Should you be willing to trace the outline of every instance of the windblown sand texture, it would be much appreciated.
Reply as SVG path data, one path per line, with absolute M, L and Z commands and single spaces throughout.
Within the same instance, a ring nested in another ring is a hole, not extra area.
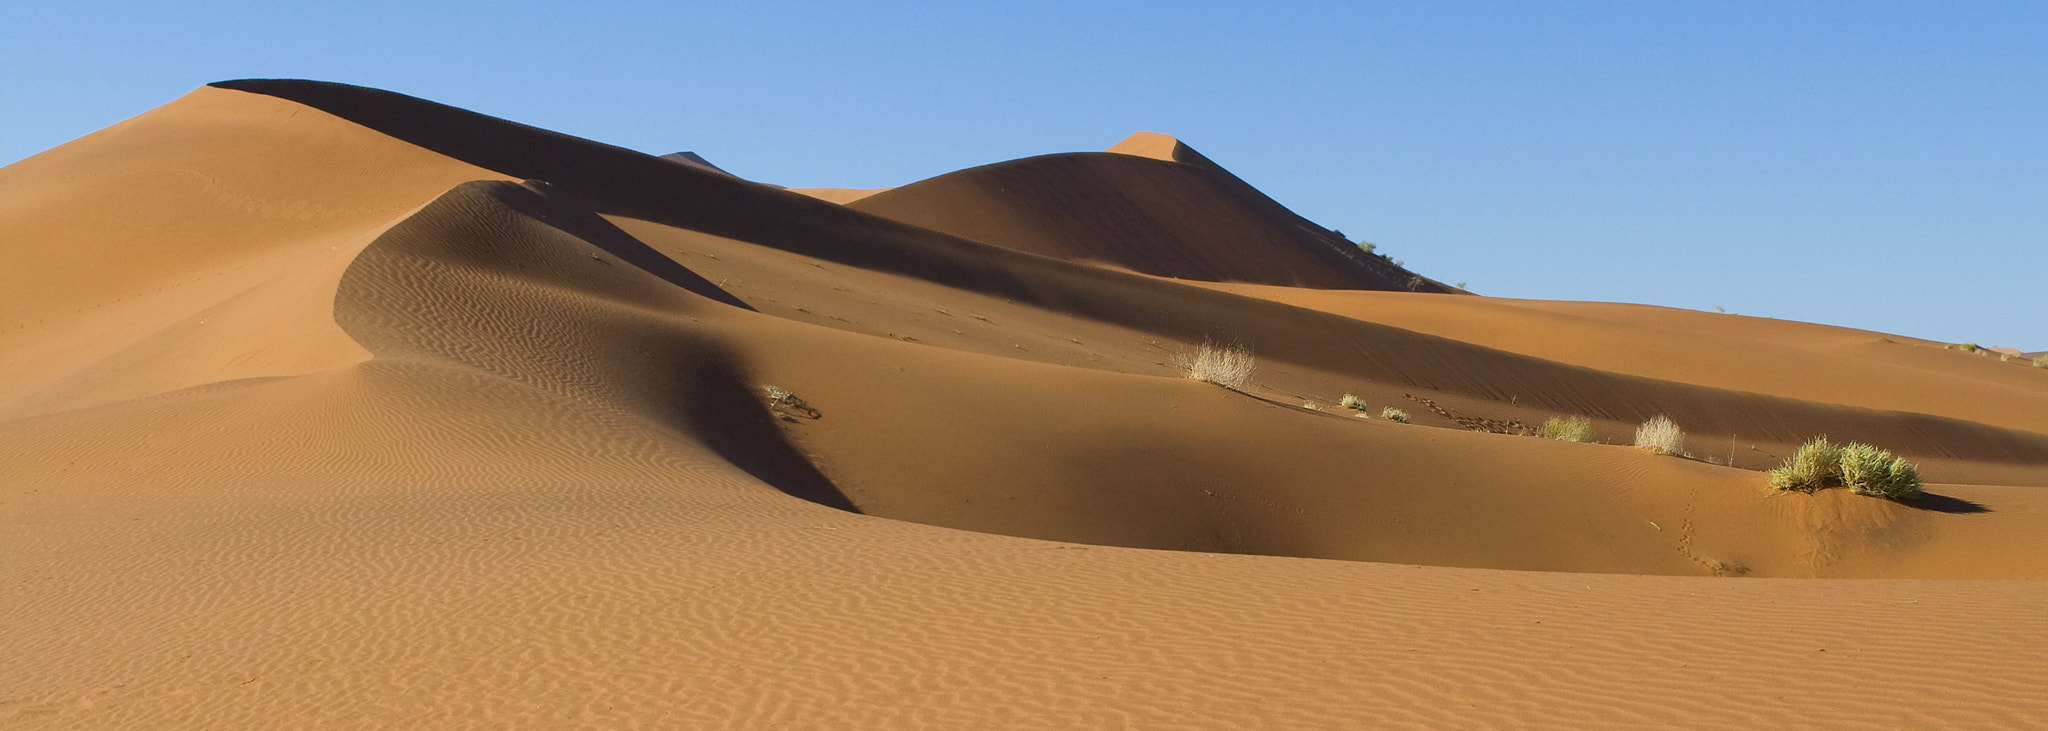
M 1302 219 L 1171 137 L 1142 133 L 1111 149 L 1003 162 L 880 191 L 787 190 L 734 177 L 692 153 L 654 157 L 376 90 L 310 82 L 226 81 L 0 171 L 0 727 L 17 728 L 893 728 L 2038 727 L 2048 715 L 2048 370 L 1867 331 L 1630 305 L 1512 300 L 1452 294 Z M 1767 494 L 1762 472 L 1817 434 L 1881 445 L 1920 463 L 1930 496 L 1908 505 L 1834 492 Z M 1251 347 L 1261 368 L 1243 392 L 1185 379 L 1173 364 L 1205 340 Z M 1689 459 L 1626 447 L 1635 425 L 1660 413 L 1687 428 Z M 1545 441 L 1518 432 L 1564 414 L 1589 417 L 1604 445 Z M 1338 406 L 1344 394 L 1412 415 L 1401 425 Z

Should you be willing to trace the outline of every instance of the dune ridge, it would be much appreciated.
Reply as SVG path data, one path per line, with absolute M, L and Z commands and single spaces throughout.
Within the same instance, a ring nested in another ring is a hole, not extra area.
M 1754 463 L 1818 433 L 1881 442 L 1898 451 L 1931 457 L 2020 461 L 2038 460 L 2048 444 L 2040 435 L 2013 434 L 1928 414 L 1885 414 L 1718 392 L 1529 360 L 1464 343 L 1426 338 L 1367 321 L 1272 305 L 1025 255 L 859 213 L 723 175 L 701 175 L 645 155 L 551 133 L 387 92 L 309 82 L 225 82 L 217 86 L 312 100 L 384 130 L 511 175 L 544 178 L 603 213 L 732 238 L 866 269 L 890 271 L 1126 326 L 1185 342 L 1211 337 L 1246 341 L 1267 357 L 1409 388 L 1501 401 L 1631 423 L 1665 412 L 1693 429 L 1777 447 L 1740 454 Z M 752 209 L 762 212 L 737 224 L 738 212 Z M 1089 160 L 1140 158 L 1097 153 Z
M 965 238 L 681 164 L 374 90 L 300 82 L 227 82 L 0 172 L 0 221 L 21 224 L 13 244 L 52 285 L 14 291 L 0 349 L 0 638 L 0 721 L 23 727 L 559 726 L 1094 727 L 2027 727 L 2048 711 L 2041 492 L 2048 437 L 2023 415 L 2034 370 L 1829 328 L 1598 305 L 1198 281 Z M 1757 469 L 1811 429 L 1842 430 L 1925 458 L 1935 500 L 1907 505 L 1833 492 L 1766 495 Z M 1654 410 L 1672 410 L 1714 456 L 1712 427 L 1744 431 L 1736 466 L 1486 431 L 1564 411 L 1594 415 L 1609 440 Z M 1871 380 L 1862 390 L 1673 359 L 1685 331 L 1753 356 L 1827 355 L 1817 379 Z M 1170 359 L 1207 335 L 1251 343 L 1264 368 L 1243 393 L 1180 378 Z M 126 179 L 106 165 L 116 153 L 195 167 L 237 188 L 292 192 L 254 209 L 163 171 Z M 1412 411 L 1415 424 L 1358 418 L 1334 403 L 1346 391 Z M 1163 135 L 1118 145 L 1126 153 L 1197 155 Z M 1149 171 L 1120 181 L 1137 199 L 1167 182 Z M 1062 175 L 1104 167 L 1086 156 L 1050 165 Z M 768 401 L 769 384 L 803 398 L 801 410 Z
M 454 183 L 496 176 L 293 103 L 203 88 L 175 102 L 0 170 L 0 225 L 10 232 L 12 266 L 0 268 L 0 310 L 8 313 L 8 334 L 0 353 L 0 416 L 41 413 L 147 395 L 232 378 L 306 373 L 367 357 L 331 323 L 329 298 L 343 269 L 377 231 Z
M 1028 158 L 959 171 L 848 202 L 852 208 L 966 238 L 1059 258 L 1099 262 L 1153 275 L 1195 280 L 1245 282 L 1331 289 L 1371 289 L 1442 292 L 1451 290 L 1363 252 L 1346 240 L 1298 216 L 1179 142 L 1167 138 L 1173 149 L 1156 156 L 1109 153 L 1072 153 Z

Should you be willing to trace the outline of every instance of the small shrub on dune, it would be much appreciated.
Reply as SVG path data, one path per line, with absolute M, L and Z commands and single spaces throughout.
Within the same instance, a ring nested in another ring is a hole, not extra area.
M 1635 433 L 1634 445 L 1657 454 L 1684 456 L 1684 435 L 1679 426 L 1667 417 L 1660 414 L 1643 423 Z
M 1848 487 L 1853 493 L 1896 500 L 1907 500 L 1922 494 L 1922 485 L 1916 466 L 1886 450 L 1862 443 L 1834 446 L 1823 435 L 1801 446 L 1783 465 L 1769 473 L 1770 486 L 1775 489 L 1809 492 L 1832 487 Z
M 1842 484 L 1855 493 L 1895 500 L 1909 499 L 1919 495 L 1922 489 L 1916 466 L 1886 450 L 1860 443 L 1852 443 L 1840 450 L 1838 470 Z
M 1406 424 L 1410 422 L 1409 415 L 1404 411 L 1390 406 L 1383 408 L 1380 414 L 1381 418 L 1393 422 Z
M 1592 442 L 1594 437 L 1590 421 L 1584 417 L 1574 416 L 1568 418 L 1554 417 L 1547 419 L 1541 427 L 1539 433 L 1542 438 L 1569 442 L 1586 443 Z
M 1824 435 L 1805 442 L 1783 465 L 1769 472 L 1771 488 L 1779 490 L 1796 490 L 1810 492 L 1839 484 L 1839 468 L 1841 448 L 1829 442 Z
M 2044 355 L 2033 360 L 2032 362 L 2035 367 L 2040 368 L 2048 369 L 2048 355 Z
M 1184 372 L 1187 378 L 1216 384 L 1234 390 L 1242 391 L 1249 385 L 1255 369 L 1255 361 L 1251 349 L 1241 344 L 1218 346 L 1206 340 L 1192 356 L 1183 355 L 1175 357 L 1175 362 Z
M 1363 401 L 1352 394 L 1346 393 L 1340 400 L 1340 406 L 1350 409 L 1361 411 L 1365 411 L 1368 407 Z

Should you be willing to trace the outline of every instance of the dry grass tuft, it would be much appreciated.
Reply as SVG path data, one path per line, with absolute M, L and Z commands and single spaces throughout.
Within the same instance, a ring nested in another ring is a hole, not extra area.
M 1660 414 L 1643 423 L 1636 432 L 1634 442 L 1636 446 L 1658 454 L 1680 456 L 1684 456 L 1684 434 L 1678 425 L 1667 417 Z
M 1541 427 L 1539 433 L 1542 438 L 1569 442 L 1588 443 L 1594 441 L 1592 426 L 1589 420 L 1580 416 L 1573 416 L 1568 418 L 1554 417 L 1547 419 Z
M 1174 362 L 1184 373 L 1187 378 L 1216 384 L 1232 390 L 1243 391 L 1250 385 L 1256 366 L 1251 349 L 1241 343 L 1219 346 L 1206 339 L 1193 355 L 1182 354 L 1175 357 Z
M 1389 406 L 1382 409 L 1380 416 L 1386 420 L 1405 424 L 1410 422 L 1409 416 L 1405 411 Z

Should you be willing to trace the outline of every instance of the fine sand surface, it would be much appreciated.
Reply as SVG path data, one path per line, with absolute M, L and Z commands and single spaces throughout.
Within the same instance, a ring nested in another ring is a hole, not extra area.
M 653 157 L 384 92 L 311 82 L 225 82 L 0 171 L 0 225 L 11 266 L 0 277 L 0 726 L 29 728 L 640 727 L 667 728 L 2032 727 L 2048 715 L 2048 371 L 1877 332 L 1649 307 L 1468 297 L 1354 251 L 1171 137 L 1141 133 L 1110 150 L 1007 161 L 857 197 L 785 190 L 732 177 L 694 156 Z M 1869 441 L 1919 461 L 1931 495 L 1908 505 L 1834 491 L 1768 494 L 1762 472 L 1815 434 Z M 1261 369 L 1242 392 L 1182 378 L 1174 363 L 1205 339 L 1249 345 Z M 1625 447 L 1637 423 L 1661 412 L 1687 427 L 1689 459 Z M 1605 444 L 1548 442 L 1519 432 L 1553 415 L 1586 415 Z M 1337 403 L 1346 394 L 1408 411 L 1412 424 L 1365 418 Z

